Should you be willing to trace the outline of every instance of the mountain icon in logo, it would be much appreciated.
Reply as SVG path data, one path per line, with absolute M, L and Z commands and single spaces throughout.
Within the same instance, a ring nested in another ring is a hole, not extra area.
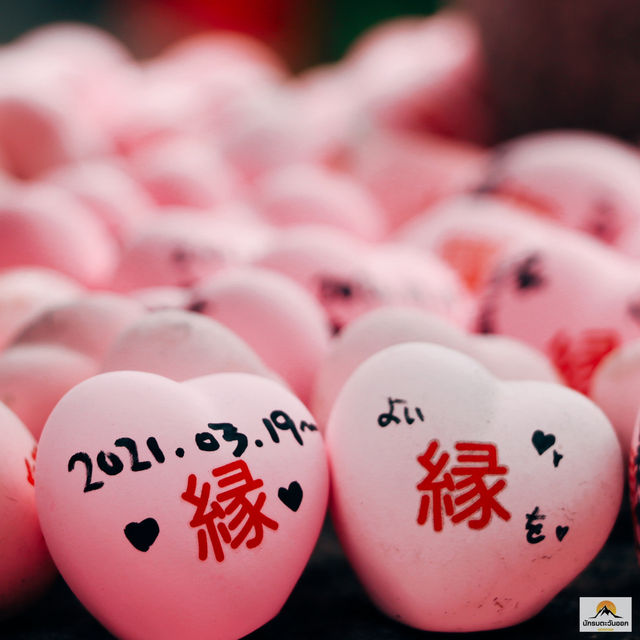
M 610 601 L 603 601 L 598 604 L 597 611 L 596 615 L 591 617 L 591 619 L 607 616 L 607 617 L 620 618 L 623 616 L 616 615 L 616 608 L 614 604 Z

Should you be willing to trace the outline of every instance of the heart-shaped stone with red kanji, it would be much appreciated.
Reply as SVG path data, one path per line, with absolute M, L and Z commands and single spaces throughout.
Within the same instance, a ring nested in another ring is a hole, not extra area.
M 588 238 L 558 230 L 532 236 L 506 251 L 494 266 L 480 301 L 475 329 L 483 333 L 493 333 L 514 337 L 544 352 L 551 360 L 569 386 L 586 394 L 590 393 L 592 376 L 603 359 L 616 348 L 640 337 L 640 279 L 636 262 Z
M 251 374 L 235 373 L 211 375 L 181 383 L 150 373 L 123 371 L 98 375 L 73 388 L 53 410 L 41 437 L 36 476 L 36 498 L 42 530 L 55 563 L 73 591 L 94 616 L 120 638 L 137 639 L 204 638 L 235 639 L 255 630 L 278 613 L 299 577 L 311 553 L 324 518 L 328 494 L 328 473 L 323 441 L 308 410 L 292 393 L 276 382 Z
M 558 385 L 540 382 L 502 382 L 469 357 L 437 345 L 408 343 L 383 350 L 361 364 L 345 384 L 329 418 L 327 440 L 333 484 L 333 515 L 336 528 L 350 561 L 373 600 L 388 615 L 408 625 L 433 631 L 474 631 L 510 626 L 533 616 L 587 565 L 604 543 L 619 511 L 623 482 L 622 457 L 615 433 L 603 413 L 584 396 Z

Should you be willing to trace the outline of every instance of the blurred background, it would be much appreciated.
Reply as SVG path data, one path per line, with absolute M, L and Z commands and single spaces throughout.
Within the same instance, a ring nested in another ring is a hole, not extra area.
M 308 3 L 291 0 L 238 0 L 231 2 L 220 0 L 66 0 L 62 2 L 47 0 L 28 0 L 18 3 L 2 0 L 2 19 L 0 23 L 0 42 L 6 43 L 33 27 L 55 21 L 81 21 L 101 26 L 121 38 L 138 57 L 154 56 L 166 46 L 183 36 L 208 29 L 226 29 L 247 33 L 266 42 L 283 56 L 294 71 L 311 65 L 339 59 L 354 39 L 368 28 L 384 20 L 400 15 L 428 15 L 445 3 L 441 0 L 372 0 L 366 3 L 331 1 Z
M 460 0 L 456 3 L 439 0 L 371 0 L 365 3 L 331 1 L 308 3 L 291 0 L 97 0 L 25 0 L 19 3 L 1 0 L 0 42 L 7 42 L 35 26 L 55 21 L 79 20 L 104 27 L 122 39 L 137 57 L 150 57 L 181 37 L 209 29 L 227 29 L 254 35 L 276 50 L 296 72 L 312 65 L 339 60 L 354 39 L 375 24 L 398 15 L 429 15 L 441 7 L 457 4 L 470 11 L 480 25 L 488 64 L 489 100 L 496 117 L 495 142 L 529 131 L 550 128 L 585 128 L 607 132 L 635 141 L 640 134 L 637 115 L 640 111 L 640 7 L 632 0 L 564 0 L 560 3 L 553 0 Z

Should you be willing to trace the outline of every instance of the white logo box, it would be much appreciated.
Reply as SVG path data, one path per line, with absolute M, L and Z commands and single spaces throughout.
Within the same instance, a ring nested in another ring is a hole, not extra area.
M 607 632 L 619 632 L 628 633 L 632 631 L 632 597 L 605 596 L 601 597 L 579 597 L 579 631 L 592 633 L 600 631 Z

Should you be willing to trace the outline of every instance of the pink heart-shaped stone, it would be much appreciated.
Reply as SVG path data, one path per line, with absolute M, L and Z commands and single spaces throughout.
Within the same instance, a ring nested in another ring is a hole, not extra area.
M 623 485 L 622 459 L 616 436 L 602 412 L 584 397 L 559 385 L 537 382 L 500 382 L 471 358 L 440 346 L 410 343 L 380 351 L 361 365 L 344 385 L 330 416 L 327 435 L 333 486 L 333 517 L 342 544 L 362 583 L 378 606 L 394 619 L 418 628 L 437 631 L 475 631 L 510 626 L 533 616 L 588 564 L 607 539 L 619 509 Z
M 285 85 L 265 85 L 246 93 L 229 102 L 209 131 L 214 134 L 213 139 L 219 144 L 224 157 L 247 182 L 253 182 L 261 176 L 280 167 L 311 160 L 315 151 L 309 144 L 303 124 L 296 116 L 296 104 L 294 93 Z
M 98 372 L 99 366 L 95 360 L 81 353 L 65 347 L 54 344 L 22 344 L 7 349 L 0 356 L 0 400 L 14 412 L 31 432 L 37 440 L 51 411 L 62 396 L 75 385 Z
M 329 227 L 308 226 L 282 232 L 255 263 L 260 266 L 280 272 L 301 284 L 315 296 L 324 308 L 335 331 L 339 330 L 361 314 L 376 308 L 391 304 L 407 304 L 424 308 L 446 316 L 462 324 L 468 324 L 470 311 L 470 297 L 454 272 L 434 256 L 426 256 L 400 245 L 390 244 L 371 244 Z
M 383 304 L 392 304 L 412 306 L 437 314 L 458 325 L 467 328 L 471 323 L 475 307 L 474 301 L 471 297 L 455 272 L 446 264 L 436 256 L 430 253 L 422 253 L 411 248 L 400 244 L 385 244 L 378 246 L 372 255 L 373 272 L 378 274 L 378 278 L 385 291 Z
M 354 121 L 362 114 L 359 96 L 348 90 L 353 77 L 343 65 L 326 65 L 309 68 L 291 78 L 289 84 L 295 94 L 297 116 L 303 124 L 308 143 L 313 150 L 313 156 L 318 161 L 329 166 L 339 166 L 346 156 L 346 147 L 351 141 Z
M 455 270 L 471 291 L 479 293 L 486 285 L 492 269 L 505 253 L 524 240 L 528 241 L 534 236 L 550 232 L 550 223 L 534 216 L 532 210 L 500 198 L 484 195 L 463 195 L 445 199 L 413 218 L 398 231 L 397 240 L 428 253 L 434 253 Z
M 0 519 L 0 612 L 0 618 L 14 613 L 42 593 L 52 580 L 55 571 L 41 533 L 36 512 L 34 481 L 36 457 L 36 443 L 33 437 L 16 416 L 0 402 L 0 508 L 2 515 Z
M 66 165 L 48 173 L 43 177 L 45 181 L 57 185 L 70 193 L 91 210 L 118 242 L 123 246 L 154 212 L 155 206 L 153 202 L 143 189 L 127 172 L 125 166 L 111 160 L 93 160 L 80 163 Z
M 530 134 L 510 141 L 494 158 L 486 179 L 487 189 L 496 194 L 538 209 L 542 214 L 568 227 L 579 229 L 634 256 L 640 255 L 640 246 L 637 241 L 640 230 L 640 186 L 636 177 L 640 171 L 640 159 L 635 148 L 611 137 L 589 132 L 556 131 Z
M 604 358 L 595 370 L 591 382 L 589 397 L 603 410 L 616 430 L 622 448 L 626 455 L 629 450 L 633 431 L 640 406 L 637 390 L 640 386 L 640 340 L 634 340 L 615 349 Z
M 350 86 L 357 86 L 356 94 L 369 117 L 396 128 L 432 132 L 464 140 L 485 141 L 489 135 L 491 127 L 489 112 L 483 98 L 484 71 L 481 41 L 476 25 L 461 12 L 440 12 L 435 16 L 424 18 L 403 17 L 385 22 L 370 30 L 358 39 L 346 57 L 343 65 L 352 75 Z
M 190 638 L 240 638 L 276 616 L 298 579 L 314 547 L 326 511 L 328 476 L 323 441 L 304 405 L 278 383 L 248 374 L 223 374 L 196 379 L 182 384 L 146 372 L 116 372 L 97 376 L 77 386 L 63 398 L 50 417 L 41 440 L 36 477 L 38 513 L 51 554 L 69 586 L 92 613 L 119 638 L 176 638 L 184 632 L 186 620 Z
M 380 202 L 388 214 L 390 228 L 394 229 L 439 200 L 457 193 L 467 192 L 479 183 L 486 170 L 486 151 L 468 143 L 423 132 L 419 134 L 400 130 L 374 129 L 352 142 L 347 166 L 352 174 L 367 186 Z
M 42 183 L 31 183 L 14 190 L 0 205 L 0 270 L 12 267 L 35 266 L 56 270 L 88 286 L 101 286 L 111 277 L 116 258 L 116 245 L 106 230 L 87 208 L 60 188 Z
M 112 284 L 115 290 L 124 291 L 154 286 L 191 286 L 203 277 L 210 275 L 233 261 L 235 257 L 235 253 L 220 235 L 210 219 L 195 214 L 190 216 L 175 215 L 163 217 L 154 221 L 137 234 L 122 253 Z
M 323 309 L 307 290 L 285 276 L 264 269 L 252 268 L 239 268 L 224 271 L 203 282 L 194 289 L 192 302 L 189 307 L 225 325 L 250 346 L 266 365 L 285 379 L 291 388 L 303 402 L 308 403 L 313 379 L 327 350 L 329 342 L 329 323 Z
M 81 295 L 81 288 L 72 280 L 57 272 L 46 269 L 34 268 L 19 268 L 5 271 L 0 276 L 0 349 L 11 341 L 19 331 L 25 325 L 47 307 L 69 301 Z
M 417 309 L 398 307 L 386 307 L 365 314 L 346 327 L 333 341 L 315 379 L 311 408 L 321 428 L 325 427 L 332 406 L 342 387 L 356 368 L 369 357 L 390 346 L 407 342 L 422 342 L 439 344 L 474 357 L 498 378 L 558 382 L 558 377 L 546 356 L 520 342 L 503 336 L 485 336 L 469 335 L 438 317 Z
M 230 205 L 217 211 L 215 216 L 200 210 L 185 208 L 169 208 L 167 213 L 158 217 L 135 237 L 123 252 L 114 276 L 113 288 L 120 291 L 126 291 L 157 286 L 171 286 L 188 287 L 224 268 L 251 257 L 261 249 L 269 232 L 261 226 L 253 224 L 253 214 L 249 208 Z
M 121 332 L 145 313 L 142 305 L 125 297 L 105 293 L 82 296 L 71 302 L 47 308 L 29 322 L 15 338 L 10 347 L 0 354 L 0 399 L 16 413 L 37 439 L 51 410 L 66 392 L 81 381 L 97 373 L 103 358 Z
M 184 206 L 209 210 L 240 195 L 241 191 L 239 181 L 232 168 L 225 163 L 213 145 L 183 136 L 177 136 L 157 141 L 152 145 L 148 145 L 134 155 L 131 161 L 133 173 L 159 206 Z
M 640 336 L 640 278 L 636 262 L 585 236 L 560 231 L 533 237 L 525 243 L 519 243 L 496 264 L 491 273 L 490 281 L 480 300 L 476 329 L 483 333 L 499 333 L 520 339 L 546 353 L 559 371 L 568 385 L 584 393 L 589 392 L 593 372 L 605 356 L 619 346 Z
M 141 303 L 125 297 L 107 293 L 80 296 L 76 301 L 49 307 L 24 326 L 13 342 L 12 345 L 37 344 L 49 344 L 62 346 L 85 355 L 99 363 L 122 331 L 141 317 L 145 311 Z
M 47 94 L 38 94 L 30 87 L 11 86 L 12 82 L 7 82 L 6 68 L 3 68 L 5 80 L 0 98 L 0 136 L 3 151 L 0 163 L 8 172 L 21 179 L 32 179 L 52 168 L 79 159 L 85 150 L 79 140 L 78 131 L 72 127 L 70 117 L 65 111 L 65 98 L 57 88 Z M 35 74 L 29 74 L 29 67 L 36 64 L 35 59 L 21 65 L 23 76 L 33 78 Z M 22 63 L 26 59 L 22 56 Z
M 295 228 L 281 232 L 255 261 L 255 265 L 276 271 L 296 281 L 313 294 L 324 308 L 333 327 L 337 330 L 362 313 L 380 305 L 384 297 L 384 291 L 370 265 L 370 245 L 337 229 L 316 226 Z
M 150 66 L 158 72 L 176 75 L 180 77 L 188 76 L 192 81 L 213 82 L 217 73 L 224 77 L 229 68 L 235 73 L 252 75 L 254 82 L 259 79 L 274 81 L 283 79 L 287 72 L 284 63 L 273 50 L 260 41 L 240 33 L 228 31 L 211 31 L 190 36 L 172 44 L 151 62 Z
M 302 224 L 316 224 L 339 228 L 361 238 L 372 241 L 378 241 L 384 235 L 386 223 L 383 212 L 378 204 L 365 188 L 349 176 L 313 164 L 286 166 L 267 175 L 256 186 L 256 203 L 269 222 L 275 225 L 284 227 Z
M 179 381 L 213 373 L 234 372 L 250 373 L 270 377 L 272 373 L 244 341 L 220 323 L 199 314 L 178 310 L 165 310 L 146 314 L 122 332 L 105 356 L 102 365 L 102 371 L 134 370 L 155 373 Z
M 14 44 L 46 55 L 60 57 L 76 65 L 80 63 L 86 64 L 98 62 L 103 65 L 129 62 L 130 55 L 125 46 L 118 39 L 102 29 L 83 23 L 65 23 L 55 22 L 38 27 L 21 36 Z

